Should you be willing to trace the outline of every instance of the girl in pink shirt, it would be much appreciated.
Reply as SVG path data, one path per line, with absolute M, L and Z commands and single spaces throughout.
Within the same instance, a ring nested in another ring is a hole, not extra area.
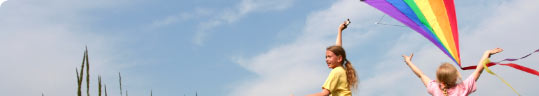
M 436 76 L 436 80 L 432 80 L 428 77 L 419 69 L 411 62 L 413 55 L 412 53 L 410 56 L 403 55 L 404 60 L 414 73 L 420 78 L 424 85 L 427 89 L 428 93 L 434 96 L 466 96 L 475 91 L 476 89 L 476 82 L 481 74 L 484 67 L 481 65 L 484 63 L 489 63 L 488 58 L 492 55 L 504 51 L 500 48 L 496 48 L 494 49 L 485 51 L 477 66 L 475 71 L 468 77 L 463 82 L 462 80 L 460 74 L 455 67 L 448 63 L 444 63 L 437 68 Z M 461 80 L 462 82 L 456 82 Z

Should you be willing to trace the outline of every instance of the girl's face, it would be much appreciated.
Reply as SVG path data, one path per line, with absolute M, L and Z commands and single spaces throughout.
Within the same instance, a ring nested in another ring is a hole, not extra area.
M 342 60 L 342 56 L 338 56 L 336 55 L 332 52 L 328 50 L 326 50 L 326 62 L 329 68 L 333 69 L 334 68 L 340 66 Z

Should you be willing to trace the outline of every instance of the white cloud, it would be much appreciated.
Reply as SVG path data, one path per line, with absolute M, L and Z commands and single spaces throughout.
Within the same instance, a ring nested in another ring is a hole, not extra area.
M 156 20 L 151 24 L 149 28 L 156 28 L 172 24 L 185 21 L 187 20 L 194 19 L 207 16 L 214 12 L 213 11 L 208 9 L 198 8 L 197 8 L 193 11 L 195 12 L 185 12 L 169 16 L 166 17 L 162 19 L 158 20 Z
M 1 7 L 3 3 L 7 1 L 8 0 L 0 0 L 0 5 Z
M 203 45 L 203 44 L 206 39 L 208 35 L 209 31 L 211 31 L 216 27 L 220 26 L 224 24 L 228 24 L 236 22 L 239 19 L 250 13 L 255 12 L 262 12 L 267 11 L 282 10 L 287 8 L 291 6 L 292 5 L 294 0 L 243 0 L 233 8 L 227 8 L 224 10 L 222 10 L 222 13 L 215 14 L 215 17 L 212 17 L 207 21 L 199 23 L 197 30 L 193 39 L 193 43 L 196 45 Z
M 324 48 L 332 44 L 334 39 L 336 28 L 339 22 L 345 18 L 351 18 L 356 25 L 351 25 L 349 30 L 367 30 L 359 36 L 344 35 L 345 49 L 360 46 L 371 46 L 363 44 L 348 46 L 350 40 L 362 42 L 369 41 L 375 42 L 381 39 L 360 36 L 365 35 L 373 36 L 380 33 L 372 33 L 383 29 L 373 26 L 369 19 L 378 18 L 377 10 L 355 0 L 342 0 L 336 2 L 330 8 L 308 15 L 303 33 L 294 42 L 273 48 L 254 57 L 248 58 L 241 58 L 237 60 L 240 65 L 256 74 L 257 78 L 247 79 L 238 85 L 234 85 L 235 91 L 229 96 L 263 96 L 288 95 L 292 94 L 299 95 L 320 91 L 320 87 L 329 71 L 324 65 L 323 56 Z M 521 56 L 539 47 L 536 43 L 538 34 L 535 30 L 534 23 L 539 21 L 536 17 L 539 13 L 535 12 L 539 7 L 532 5 L 539 3 L 536 1 L 516 1 L 512 2 L 505 2 L 494 8 L 490 17 L 476 17 L 484 15 L 478 15 L 470 17 L 458 17 L 467 20 L 477 20 L 483 23 L 472 23 L 477 25 L 462 24 L 470 21 L 459 21 L 461 29 L 460 37 L 463 66 L 476 65 L 481 54 L 485 50 L 497 47 L 505 48 L 505 52 L 493 56 L 491 60 L 500 60 L 504 58 Z M 374 57 L 379 58 L 386 58 L 376 63 L 372 67 L 366 68 L 362 64 L 354 63 L 354 67 L 361 66 L 358 71 L 371 70 L 367 72 L 359 73 L 361 80 L 358 93 L 353 95 L 366 96 L 425 96 L 429 95 L 420 81 L 402 61 L 402 54 L 416 53 L 413 62 L 428 75 L 431 79 L 435 78 L 434 73 L 441 62 L 452 62 L 446 55 L 416 32 L 406 29 L 405 34 L 395 40 L 395 44 L 382 54 Z M 539 94 L 533 89 L 537 89 L 537 77 L 508 67 L 495 66 L 491 68 L 509 82 L 523 95 L 532 95 Z M 495 77 L 485 72 L 478 82 L 478 89 L 473 95 L 489 96 L 500 95 L 514 95 L 511 90 Z M 537 54 L 517 63 L 539 70 L 539 59 L 532 59 L 539 57 Z M 470 75 L 471 71 L 461 71 L 465 77 Z M 467 28 L 463 25 L 477 26 L 473 28 Z M 474 13 L 470 11 L 463 11 L 457 13 Z M 358 35 L 354 32 L 344 33 Z

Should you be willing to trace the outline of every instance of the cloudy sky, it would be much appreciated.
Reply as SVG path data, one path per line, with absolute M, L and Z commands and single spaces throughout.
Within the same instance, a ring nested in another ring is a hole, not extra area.
M 43 93 L 47 96 L 72 96 L 76 94 L 76 78 L 75 69 L 80 68 L 84 47 L 88 46 L 90 62 L 91 95 L 97 95 L 97 76 L 101 74 L 109 95 L 120 96 L 118 78 L 118 71 L 122 74 L 122 88 L 132 96 L 148 96 L 152 89 L 155 96 L 192 96 L 196 93 L 200 96 L 284 96 L 293 95 L 300 96 L 321 91 L 321 86 L 330 70 L 325 64 L 325 48 L 334 44 L 338 24 L 349 17 L 353 23 L 343 32 L 343 45 L 351 62 L 358 72 L 360 80 L 359 88 L 353 96 L 429 96 L 425 88 L 403 61 L 401 55 L 414 53 L 413 62 L 430 77 L 435 78 L 434 72 L 440 63 L 452 61 L 427 40 L 410 28 L 375 24 L 384 14 L 358 0 L 179 0 L 11 0 L 0 3 L 0 92 L 1 96 L 35 96 Z M 492 61 L 522 56 L 539 48 L 537 26 L 539 14 L 538 0 L 455 0 L 456 10 L 459 25 L 461 58 L 464 66 L 476 65 L 481 55 L 485 50 L 498 47 L 506 50 L 492 57 Z M 510 83 L 521 95 L 538 95 L 539 83 L 538 77 L 504 66 L 495 66 L 490 68 Z M 484 72 L 478 82 L 478 88 L 473 96 L 514 96 L 512 90 L 494 76 Z M 534 54 L 526 59 L 514 62 L 535 69 L 539 69 L 539 54 Z M 387 24 L 403 25 L 393 19 L 386 17 L 380 21 Z M 468 76 L 472 71 L 461 71 L 464 76 Z

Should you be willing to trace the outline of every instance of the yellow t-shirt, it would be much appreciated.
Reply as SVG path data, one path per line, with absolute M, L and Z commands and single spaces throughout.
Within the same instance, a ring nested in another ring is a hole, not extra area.
M 336 67 L 332 70 L 327 78 L 327 79 L 322 87 L 324 89 L 326 89 L 330 91 L 330 95 L 328 96 L 351 96 L 351 92 L 348 86 L 347 78 L 345 69 L 341 66 L 337 67 Z

